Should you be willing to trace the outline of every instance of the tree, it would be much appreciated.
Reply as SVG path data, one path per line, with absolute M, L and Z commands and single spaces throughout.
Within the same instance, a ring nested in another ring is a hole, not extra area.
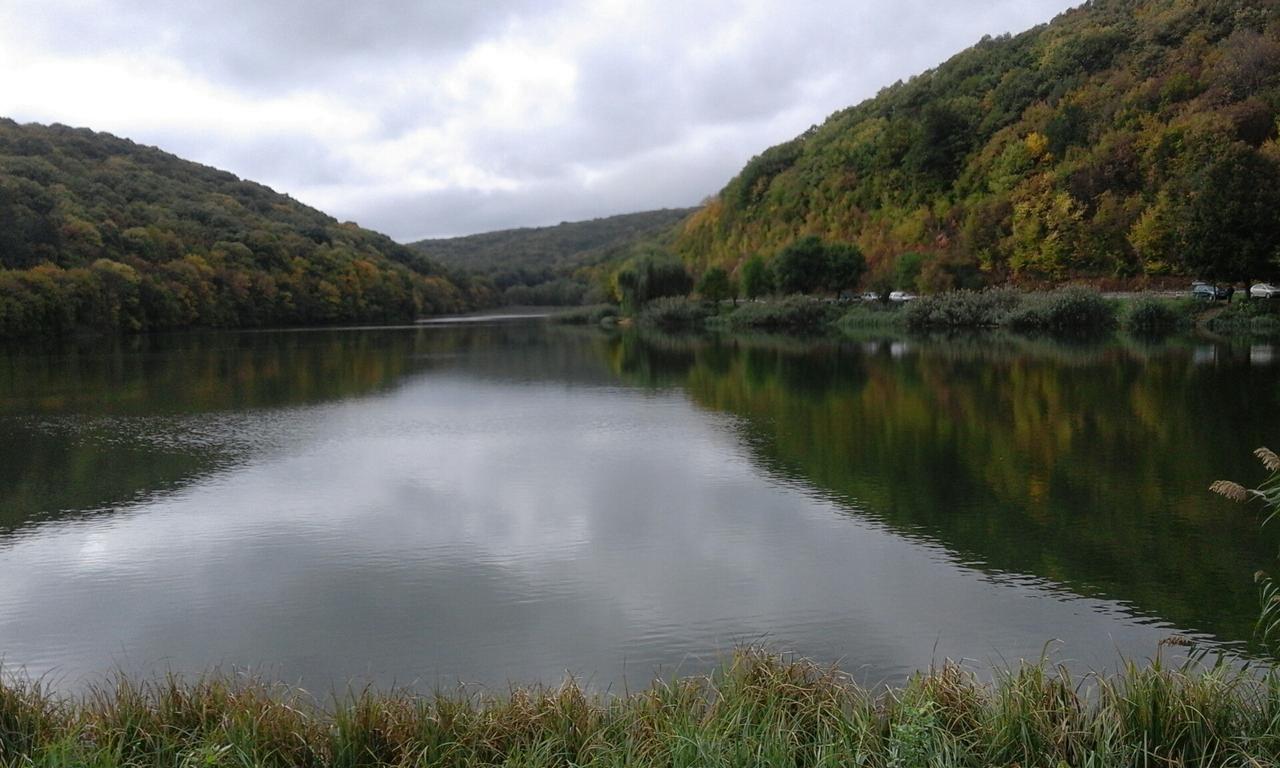
M 729 274 L 723 267 L 715 266 L 707 269 L 697 284 L 697 291 L 706 301 L 717 304 L 730 297 L 733 293 Z
M 927 254 L 915 250 L 901 254 L 894 263 L 893 272 L 893 281 L 894 287 L 900 290 L 909 291 L 919 290 L 919 279 L 924 265 L 928 258 Z
M 774 288 L 774 277 L 772 269 L 762 256 L 756 254 L 748 258 L 741 268 L 741 284 L 743 292 L 748 299 L 754 299 L 772 292 Z
M 623 264 L 615 274 L 613 282 L 620 303 L 626 312 L 635 313 L 646 303 L 656 298 L 687 295 L 693 286 L 692 280 L 681 263 L 669 254 L 658 249 L 646 249 Z
M 780 252 L 775 260 L 774 269 L 779 290 L 784 294 L 801 293 L 812 293 L 826 287 L 828 269 L 827 250 L 821 239 L 815 235 L 810 235 L 794 241 Z
M 1136 222 L 1130 233 L 1130 241 L 1150 272 L 1155 267 L 1179 266 L 1193 275 L 1209 279 L 1244 280 L 1273 273 L 1277 266 L 1273 260 L 1280 251 L 1280 221 L 1274 213 L 1280 209 L 1280 165 L 1240 141 L 1213 149 L 1209 157 L 1189 163 L 1187 173 L 1172 181 Z
M 846 243 L 826 244 L 818 236 L 810 235 L 793 242 L 780 253 L 775 262 L 775 272 L 779 289 L 785 293 L 812 293 L 823 291 L 837 292 L 855 287 L 865 274 L 867 266 L 865 258 L 856 245 Z
M 866 259 L 857 245 L 846 243 L 826 245 L 826 288 L 835 293 L 856 288 L 867 269 Z

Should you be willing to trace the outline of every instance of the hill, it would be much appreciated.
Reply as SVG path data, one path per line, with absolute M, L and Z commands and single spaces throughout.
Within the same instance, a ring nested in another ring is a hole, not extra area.
M 598 297 L 588 295 L 606 279 L 610 268 L 624 259 L 640 244 L 669 242 L 677 224 L 695 209 L 662 209 L 653 211 L 619 215 L 546 227 L 513 229 L 454 238 L 424 240 L 410 244 L 411 248 L 450 267 L 469 270 L 487 276 L 510 304 L 575 304 Z
M 1083 276 L 1140 280 L 1158 276 L 1194 275 L 1238 280 L 1275 275 L 1280 269 L 1280 147 L 1276 140 L 1280 101 L 1280 4 L 1274 0 L 1094 0 L 1022 35 L 987 38 L 931 71 L 894 86 L 756 157 L 681 228 L 675 247 L 696 270 L 715 265 L 735 267 L 755 253 L 768 258 L 804 234 L 859 245 L 870 263 L 870 283 L 928 290 L 1005 281 L 1036 282 Z
M 108 134 L 61 126 L 23 125 L 0 118 L 0 338 L 59 335 L 85 328 L 109 331 L 132 331 L 199 326 L 231 327 L 413 319 L 417 315 L 466 309 L 492 299 L 485 287 L 449 277 L 432 261 L 380 234 L 337 220 L 261 185 Z

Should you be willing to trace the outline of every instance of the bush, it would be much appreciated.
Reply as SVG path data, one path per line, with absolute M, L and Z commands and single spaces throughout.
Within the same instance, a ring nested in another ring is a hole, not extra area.
M 992 289 L 983 291 L 963 290 L 923 297 L 909 304 L 905 311 L 907 326 L 913 328 L 973 328 L 999 326 L 1023 301 L 1022 295 L 1011 289 Z
M 1006 321 L 1010 327 L 1021 330 L 1065 331 L 1070 330 L 1103 330 L 1116 326 L 1116 309 L 1095 290 L 1079 287 L 1067 287 L 1042 295 L 1026 297 L 1020 306 L 1011 312 Z
M 610 320 L 616 319 L 619 313 L 619 307 L 609 304 L 581 307 L 565 312 L 554 315 L 550 318 L 552 322 L 569 325 L 597 325 Z
M 684 330 L 701 327 L 712 311 L 703 303 L 684 297 L 664 297 L 648 303 L 639 314 L 637 320 L 638 324 L 645 327 L 668 331 L 677 330 Z
M 743 304 L 728 317 L 732 328 L 739 330 L 778 331 L 797 333 L 815 333 L 823 330 L 837 318 L 838 312 L 834 305 L 820 300 L 798 296 L 792 296 L 777 302 Z
M 1147 334 L 1166 334 L 1188 324 L 1189 316 L 1181 304 L 1149 298 L 1144 298 L 1133 302 L 1124 320 L 1125 327 L 1132 332 Z
M 850 307 L 836 322 L 838 328 L 847 333 L 862 329 L 876 329 L 899 328 L 904 324 L 906 312 L 894 304 L 883 304 L 879 302 L 861 302 Z
M 1225 310 L 1209 320 L 1207 324 L 1210 330 L 1221 333 L 1245 333 L 1272 334 L 1280 332 L 1280 300 L 1252 299 L 1247 301 L 1236 301 L 1227 306 Z

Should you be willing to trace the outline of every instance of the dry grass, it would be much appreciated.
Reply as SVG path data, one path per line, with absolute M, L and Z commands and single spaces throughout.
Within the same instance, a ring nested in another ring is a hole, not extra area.
M 245 678 L 170 679 L 141 685 L 123 679 L 75 701 L 59 698 L 38 686 L 10 678 L 0 688 L 0 764 L 11 766 L 697 766 L 775 765 L 780 766 L 1145 766 L 1271 765 L 1280 757 L 1280 679 L 1223 666 L 1131 666 L 1115 677 L 1074 679 L 1064 670 L 1036 663 L 1000 672 L 993 683 L 980 682 L 972 672 L 951 663 L 919 674 L 904 686 L 874 695 L 837 670 L 753 649 L 744 649 L 713 676 L 662 682 L 634 695 L 608 698 L 589 695 L 571 682 L 555 688 L 520 689 L 498 699 L 466 694 L 429 696 L 363 691 L 320 707 L 304 692 Z

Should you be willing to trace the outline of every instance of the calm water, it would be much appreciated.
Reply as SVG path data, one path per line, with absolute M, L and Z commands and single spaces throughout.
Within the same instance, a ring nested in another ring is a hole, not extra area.
M 1259 536 L 1256 515 L 1205 493 L 1213 479 L 1260 480 L 1251 448 L 1280 444 L 1280 372 L 1270 347 L 1182 341 L 1153 346 L 1125 340 L 1067 345 L 1005 337 L 847 342 L 647 338 L 551 327 L 527 321 L 410 328 L 157 337 L 97 347 L 0 355 L 0 647 L 5 664 L 74 688 L 109 672 L 251 667 L 317 689 L 354 683 L 433 685 L 559 680 L 568 669 L 597 686 L 644 683 L 656 672 L 703 672 L 736 644 L 760 642 L 842 665 L 870 681 L 896 679 L 943 656 L 995 663 L 1040 655 L 1050 640 L 1056 658 L 1093 669 L 1152 654 L 1160 638 L 1182 631 L 1232 646 L 1248 639 L 1257 602 L 1251 573 L 1274 562 L 1276 535 Z

